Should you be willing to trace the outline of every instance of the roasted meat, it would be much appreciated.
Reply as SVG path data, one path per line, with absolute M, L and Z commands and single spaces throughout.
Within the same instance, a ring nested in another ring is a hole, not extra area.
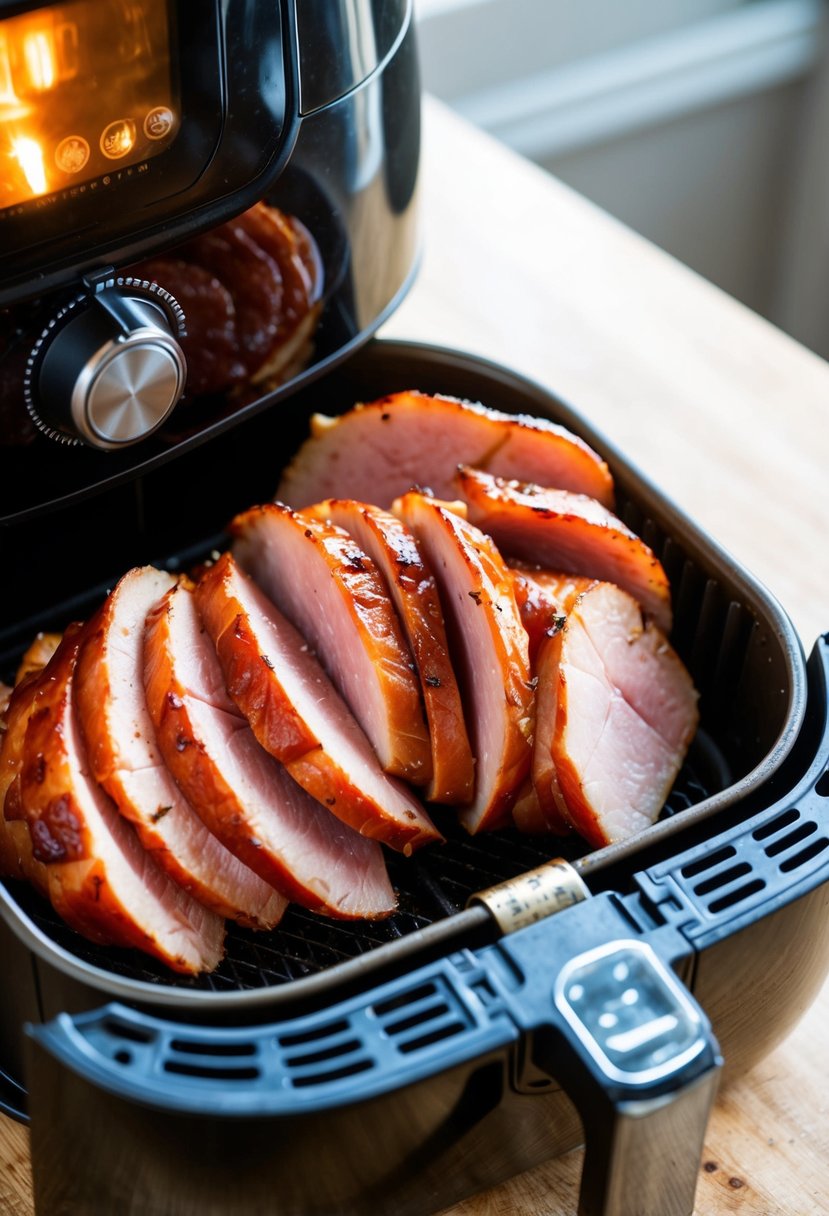
M 510 813 L 512 802 L 529 769 L 533 723 L 533 696 L 528 659 L 527 636 L 521 622 L 510 573 L 491 540 L 440 503 L 418 492 L 409 492 L 394 503 L 394 511 L 413 532 L 438 583 L 464 699 L 466 716 L 476 763 L 475 791 L 472 802 L 460 812 L 460 820 L 471 833 L 503 825 Z
M 425 793 L 429 801 L 462 805 L 472 798 L 474 767 L 457 681 L 450 658 L 442 610 L 434 577 L 424 562 L 414 536 L 393 514 L 367 504 L 354 501 L 329 499 L 308 510 L 318 518 L 327 519 L 347 531 L 375 563 L 382 576 L 405 631 L 418 672 L 429 731 L 432 760 L 432 778 Z
M 403 391 L 354 408 L 337 419 L 314 415 L 311 434 L 282 475 L 276 497 L 298 509 L 328 498 L 351 498 L 388 508 L 394 499 L 414 486 L 427 488 L 440 498 L 454 498 L 453 477 L 459 463 L 475 466 L 497 475 L 588 494 L 609 507 L 613 500 L 612 478 L 605 463 L 585 442 L 564 428 L 547 421 L 509 414 L 454 399 Z
M 611 581 L 630 593 L 663 631 L 670 632 L 672 620 L 670 588 L 664 569 L 651 549 L 600 503 L 588 497 L 517 481 L 510 481 L 464 466 L 457 471 L 456 488 L 468 507 L 469 519 L 494 539 L 505 555 L 533 562 L 552 570 Z
M 148 260 L 130 268 L 134 278 L 155 282 L 172 293 L 184 310 L 188 331 L 181 341 L 187 363 L 187 397 L 244 390 L 251 386 L 275 387 L 298 372 L 311 353 L 311 339 L 319 318 L 324 275 L 321 260 L 314 239 L 300 222 L 261 201 L 234 219 L 182 245 L 164 257 Z
M 639 605 L 624 590 L 605 582 L 584 580 L 582 585 L 563 575 L 558 598 L 566 618 L 563 628 L 542 642 L 536 661 L 538 692 L 533 779 L 545 820 L 553 831 L 568 823 L 595 848 L 630 836 L 654 822 L 679 771 L 698 722 L 697 697 L 689 675 L 658 626 L 643 618 Z
M 93 940 L 141 949 L 183 973 L 213 970 L 223 955 L 224 922 L 175 884 L 157 867 L 135 833 L 91 777 L 74 706 L 73 676 L 83 631 L 68 631 L 46 669 L 36 678 L 37 690 L 24 741 L 20 774 L 20 795 L 31 835 L 34 858 L 45 865 L 50 899 L 62 918 Z
M 438 837 L 435 829 L 407 787 L 382 772 L 371 745 L 300 634 L 226 552 L 201 578 L 195 593 L 200 617 L 216 648 L 227 691 L 262 746 L 283 763 L 295 780 L 338 818 L 365 837 L 374 838 L 406 853 Z
M 20 773 L 25 735 L 37 691 L 37 669 L 30 669 L 12 692 L 5 716 L 5 729 L 0 747 L 0 874 L 11 877 L 28 879 L 43 896 L 48 896 L 48 878 L 43 864 L 34 857 L 32 843 L 20 795 Z
M 231 524 L 234 557 L 270 599 L 305 637 L 372 743 L 384 770 L 420 786 L 428 783 L 432 776 L 431 751 L 413 658 L 379 572 L 371 560 L 345 531 L 275 503 L 254 508 L 237 517 Z
M 342 918 L 380 917 L 393 910 L 395 903 L 380 846 L 344 825 L 300 787 L 285 769 L 258 744 L 247 722 L 229 698 L 215 649 L 199 618 L 193 594 L 181 584 L 173 588 L 149 615 L 145 643 L 145 685 L 148 706 L 162 753 L 186 797 L 210 829 L 230 851 L 286 897 L 318 912 Z
M 229 852 L 207 828 L 180 791 L 158 748 L 143 689 L 145 619 L 177 580 L 163 572 L 147 567 L 132 570 L 124 576 L 88 625 L 78 659 L 74 681 L 77 709 L 92 773 L 113 800 L 121 813 L 133 823 L 143 844 L 161 868 L 213 912 L 253 928 L 271 928 L 280 921 L 286 902 L 275 890 Z

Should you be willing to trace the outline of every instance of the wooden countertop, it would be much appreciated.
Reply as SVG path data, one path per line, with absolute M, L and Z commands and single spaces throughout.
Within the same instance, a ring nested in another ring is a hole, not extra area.
M 429 101 L 425 108 L 423 196 L 424 262 L 415 288 L 382 332 L 388 336 L 416 338 L 473 351 L 511 366 L 551 387 L 609 436 L 682 507 L 769 586 L 787 607 L 807 649 L 829 625 L 829 368 L 826 363 L 544 174 Z M 822 1216 L 829 1208 L 829 1129 L 825 1080 L 829 1066 L 829 985 L 789 1039 L 718 1101 L 710 1123 L 697 1197 L 697 1216 Z M 575 1152 L 451 1209 L 451 1216 L 551 1216 L 573 1213 L 582 1154 Z M 0 1211 L 5 1216 L 30 1216 L 32 1210 L 26 1130 L 0 1116 Z

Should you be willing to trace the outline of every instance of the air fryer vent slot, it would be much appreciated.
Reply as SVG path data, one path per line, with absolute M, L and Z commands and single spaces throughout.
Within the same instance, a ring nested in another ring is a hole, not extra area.
M 755 830 L 752 835 L 756 841 L 761 842 L 790 826 L 800 818 L 799 810 L 790 808 Z
M 731 859 L 736 856 L 736 850 L 730 845 L 702 857 L 696 861 L 683 867 L 680 873 L 687 879 L 691 879 L 714 868 L 722 863 Z
M 383 1035 L 394 1043 L 398 1051 L 407 1055 L 438 1042 L 464 1032 L 471 1023 L 467 1011 L 448 986 L 441 983 L 429 983 L 417 987 L 392 999 L 373 1006 L 372 1011 L 381 1023 Z
M 761 879 L 755 879 L 750 882 L 728 892 L 717 899 L 711 901 L 708 905 L 708 911 L 713 915 L 744 902 L 754 895 L 758 894 L 765 889 L 766 884 Z
M 817 782 L 815 787 L 815 791 L 818 796 L 825 798 L 829 798 L 829 768 L 822 775 Z
M 769 858 L 773 858 L 790 849 L 815 833 L 817 826 L 814 822 L 807 821 L 802 823 L 792 831 L 765 846 L 765 853 Z
M 205 1061 L 178 1060 L 173 1058 L 164 1059 L 163 1067 L 164 1071 L 174 1075 L 195 1077 L 218 1081 L 232 1082 L 257 1080 L 261 1075 L 259 1068 L 253 1065 L 246 1066 L 230 1065 L 226 1066 L 209 1064 Z
M 789 873 L 799 868 L 824 852 L 829 845 L 829 841 L 824 836 L 812 842 L 807 848 L 779 863 L 781 872 Z
M 724 886 L 751 873 L 751 867 L 748 863 L 742 862 L 712 876 L 695 886 L 694 890 L 700 896 L 704 896 L 720 889 Z
M 306 1088 L 316 1085 L 326 1084 L 365 1072 L 376 1066 L 370 1059 L 362 1058 L 340 1068 L 318 1073 L 303 1075 L 298 1075 L 291 1078 L 291 1085 L 298 1088 Z

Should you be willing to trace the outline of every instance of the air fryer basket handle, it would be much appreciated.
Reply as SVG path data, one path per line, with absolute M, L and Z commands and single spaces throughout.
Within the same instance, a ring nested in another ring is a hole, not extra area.
M 829 835 L 825 828 L 829 789 L 829 634 L 810 658 L 810 735 L 801 775 L 783 796 L 708 841 L 634 876 L 631 894 L 603 893 L 570 906 L 480 949 L 459 951 L 363 993 L 283 1022 L 228 1028 L 177 1023 L 116 1004 L 30 1028 L 29 1083 L 36 1191 L 43 1170 L 43 1195 L 56 1196 L 56 1206 L 39 1204 L 39 1216 L 75 1209 L 54 1191 L 54 1150 L 65 1142 L 74 1160 L 90 1103 L 102 1095 L 110 1152 L 92 1152 L 86 1178 L 105 1198 L 124 1176 L 123 1161 L 133 1148 L 135 1104 L 155 1112 L 155 1123 L 184 1114 L 198 1141 L 201 1120 L 300 1120 L 307 1114 L 318 1131 L 320 1117 L 427 1081 L 434 1076 L 512 1058 L 519 1043 L 536 1068 L 562 1084 L 581 1114 L 587 1140 L 579 1216 L 691 1216 L 703 1137 L 722 1061 L 708 1019 L 677 977 L 697 953 L 770 911 L 795 902 L 829 880 Z M 274 1156 L 272 1170 L 275 1196 L 286 1164 Z M 162 1207 L 141 1206 L 145 1216 L 170 1210 L 166 1196 Z M 739 862 L 737 878 L 716 869 Z M 716 901 L 705 902 L 705 888 L 716 888 Z
M 124 1110 L 125 1140 L 134 1105 L 191 1118 L 298 1119 L 348 1107 L 424 1082 L 438 1074 L 512 1058 L 520 1039 L 538 1066 L 563 1086 L 582 1115 L 588 1142 L 580 1205 L 581 1216 L 691 1216 L 702 1139 L 721 1061 L 706 1018 L 667 963 L 679 940 L 672 931 L 638 935 L 617 896 L 601 894 L 479 950 L 459 952 L 373 990 L 288 1021 L 248 1027 L 185 1026 L 116 1004 L 31 1028 L 29 1075 L 36 1183 L 39 1167 L 37 1144 L 72 1135 L 79 1119 L 77 1103 L 100 1091 L 107 1102 L 108 1136 L 117 1141 L 117 1110 Z M 67 1100 L 64 1112 L 55 1100 L 58 1092 Z M 574 959 L 573 941 L 583 948 Z

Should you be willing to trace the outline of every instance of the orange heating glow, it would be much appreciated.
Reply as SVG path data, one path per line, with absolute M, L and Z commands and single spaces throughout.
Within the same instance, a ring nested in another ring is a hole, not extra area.
M 49 35 L 44 32 L 36 32 L 26 36 L 23 41 L 23 53 L 30 82 L 33 89 L 37 91 L 44 91 L 49 89 L 54 85 L 56 78 L 56 66 L 54 53 Z
M 31 138 L 22 136 L 11 140 L 11 152 L 20 165 L 29 187 L 33 195 L 39 195 L 46 192 L 47 186 L 43 152 L 37 141 Z

